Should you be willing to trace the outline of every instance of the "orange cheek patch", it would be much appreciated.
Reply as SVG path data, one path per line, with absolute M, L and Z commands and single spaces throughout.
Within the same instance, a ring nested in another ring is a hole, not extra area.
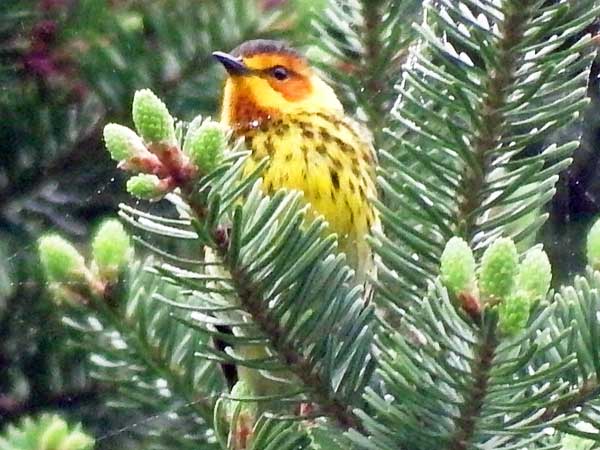
M 308 79 L 298 76 L 292 76 L 290 79 L 282 81 L 270 78 L 268 81 L 271 87 L 283 95 L 286 100 L 291 101 L 298 101 L 304 99 L 311 93 L 312 89 L 311 85 Z
M 277 90 L 287 101 L 298 101 L 304 99 L 310 94 L 312 90 L 308 75 L 310 72 L 305 60 L 296 56 L 281 54 L 263 54 L 244 59 L 245 64 L 249 67 L 255 70 L 265 70 L 279 65 L 288 68 L 291 72 L 290 78 L 283 80 L 278 80 L 275 78 L 267 75 L 263 78 L 267 80 L 272 89 Z

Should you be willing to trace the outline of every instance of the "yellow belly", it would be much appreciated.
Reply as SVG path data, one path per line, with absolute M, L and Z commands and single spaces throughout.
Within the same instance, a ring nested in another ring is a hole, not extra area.
M 378 219 L 370 199 L 377 196 L 374 181 L 374 158 L 371 146 L 344 119 L 318 114 L 297 114 L 277 120 L 273 120 L 259 129 L 252 130 L 246 134 L 246 141 L 253 154 L 245 167 L 248 174 L 264 156 L 270 156 L 270 163 L 263 175 L 265 192 L 271 192 L 281 188 L 296 189 L 302 191 L 314 214 L 323 216 L 328 223 L 331 231 L 337 234 L 341 250 L 348 254 L 350 264 L 359 271 L 360 260 L 368 250 L 364 240 L 369 230 Z

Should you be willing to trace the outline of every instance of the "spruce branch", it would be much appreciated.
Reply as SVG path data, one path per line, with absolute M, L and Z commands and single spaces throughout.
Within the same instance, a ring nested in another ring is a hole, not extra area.
M 398 144 L 381 154 L 380 182 L 386 202 L 379 207 L 387 235 L 376 236 L 374 244 L 384 263 L 380 284 L 388 288 L 382 297 L 402 308 L 420 299 L 429 279 L 436 277 L 444 242 L 456 235 L 464 237 L 478 255 L 498 236 L 512 237 L 521 251 L 528 246 L 548 216 L 542 209 L 554 195 L 559 173 L 570 165 L 572 152 L 579 146 L 577 139 L 568 142 L 556 141 L 553 132 L 577 119 L 587 103 L 586 88 L 593 51 L 592 37 L 584 33 L 598 11 L 598 2 L 562 2 L 551 4 L 544 2 L 507 0 L 498 5 L 489 3 L 462 5 L 447 1 L 426 2 L 423 23 L 417 26 L 420 38 L 413 47 L 398 87 L 400 93 L 392 112 L 394 118 L 388 131 Z M 553 17 L 553 27 L 547 23 L 547 17 Z
M 160 413 L 178 403 L 176 420 L 195 429 L 193 435 L 214 427 L 214 414 L 215 390 L 220 391 L 225 383 L 217 377 L 216 367 L 204 367 L 195 363 L 177 348 L 179 341 L 173 342 L 173 335 L 192 346 L 206 338 L 169 319 L 169 307 L 152 300 L 152 292 L 166 290 L 158 284 L 157 277 L 146 273 L 143 264 L 135 263 L 128 274 L 130 292 L 126 294 L 115 286 L 105 290 L 101 297 L 82 295 L 79 303 L 68 308 L 64 323 L 71 328 L 77 341 L 91 353 L 92 377 L 97 378 L 100 383 L 112 383 L 111 392 L 120 394 L 114 399 L 129 398 L 136 407 L 151 408 Z M 169 391 L 167 396 L 160 391 L 158 380 L 164 380 Z M 90 311 L 99 323 L 94 327 L 88 326 Z M 187 438 L 204 441 L 206 436 L 191 436 Z M 140 383 L 132 383 L 132 379 L 139 379 Z M 120 367 L 117 373 L 113 372 L 115 367 Z M 167 287 L 167 292 L 172 292 L 172 288 Z
M 544 413 L 540 418 L 540 422 L 550 422 L 561 416 L 568 416 L 577 413 L 579 408 L 586 405 L 590 400 L 597 400 L 600 396 L 600 382 L 595 378 L 584 381 L 578 389 L 570 395 L 561 399 Z
M 183 407 L 178 408 L 177 420 L 183 425 L 194 426 L 199 431 L 214 428 L 214 395 L 223 391 L 224 385 L 215 365 L 209 362 L 198 362 L 193 357 L 194 348 L 207 338 L 171 319 L 171 307 L 162 303 L 153 301 L 153 295 L 169 296 L 187 301 L 180 289 L 171 286 L 161 285 L 159 278 L 146 272 L 144 264 L 138 263 L 131 264 L 132 250 L 129 237 L 117 220 L 106 220 L 98 229 L 92 244 L 92 259 L 89 263 L 70 242 L 56 235 L 43 236 L 39 241 L 40 260 L 44 268 L 57 305 L 64 308 L 64 323 L 72 329 L 77 344 L 89 351 L 93 378 L 103 385 L 108 385 L 138 406 L 151 407 L 158 411 L 173 405 L 165 405 L 164 400 L 177 401 L 187 409 L 187 414 L 182 414 Z M 194 436 L 205 441 L 207 436 Z M 110 371 L 117 368 L 116 373 Z
M 389 102 L 390 93 L 386 92 L 390 84 L 382 67 L 380 58 L 381 53 L 385 51 L 385 39 L 381 25 L 384 21 L 384 11 L 390 13 L 390 4 L 384 0 L 361 1 L 364 18 L 363 34 L 364 38 L 364 59 L 357 72 L 357 76 L 365 81 L 365 91 L 366 97 L 372 99 L 367 110 L 368 119 L 368 128 L 377 132 L 382 129 L 390 107 Z M 387 67 L 403 63 L 402 59 L 398 57 L 398 61 L 391 61 Z M 368 104 L 361 101 L 362 106 Z
M 137 93 L 134 99 L 133 117 L 141 137 L 133 140 L 130 129 L 112 124 L 105 130 L 107 146 L 113 157 L 120 160 L 119 167 L 132 172 L 148 171 L 173 182 L 161 195 L 178 207 L 180 219 L 157 216 L 123 205 L 121 216 L 130 223 L 148 232 L 195 241 L 206 254 L 200 266 L 158 264 L 155 270 L 171 283 L 191 291 L 201 304 L 197 307 L 161 296 L 155 299 L 188 313 L 190 317 L 177 317 L 181 323 L 210 337 L 231 344 L 223 348 L 203 343 L 197 356 L 212 361 L 237 365 L 240 380 L 255 390 L 257 401 L 265 403 L 310 401 L 314 412 L 301 417 L 306 419 L 318 416 L 328 417 L 342 429 L 363 429 L 353 410 L 360 401 L 359 395 L 369 378 L 373 365 L 370 351 L 372 307 L 361 304 L 361 287 L 351 285 L 351 275 L 342 255 L 335 256 L 335 238 L 325 234 L 326 226 L 321 217 L 313 222 L 306 217 L 307 209 L 297 192 L 280 192 L 271 197 L 263 194 L 258 178 L 267 160 L 257 165 L 250 174 L 244 172 L 247 154 L 240 151 L 241 141 L 229 148 L 226 137 L 231 134 L 210 120 L 195 119 L 189 126 L 183 143 L 173 144 L 173 120 L 163 103 L 147 89 Z M 151 156 L 157 157 L 153 167 L 132 163 Z M 325 338 L 316 332 L 321 326 L 331 331 Z M 288 407 L 272 412 L 286 415 Z M 131 190 L 133 195 L 141 195 L 145 190 Z M 139 149 L 140 138 L 148 150 Z M 224 327 L 232 330 L 232 336 L 223 332 Z
M 378 449 L 389 448 L 392 442 L 410 447 L 428 449 L 433 445 L 453 450 L 467 450 L 477 445 L 489 448 L 523 448 L 531 442 L 541 442 L 548 427 L 575 434 L 578 422 L 596 423 L 594 410 L 598 399 L 597 368 L 600 360 L 597 343 L 600 273 L 590 273 L 587 279 L 577 278 L 573 287 L 563 288 L 551 305 L 543 300 L 549 288 L 551 271 L 547 256 L 538 248 L 531 248 L 520 263 L 514 243 L 505 238 L 497 239 L 483 252 L 478 273 L 474 273 L 473 253 L 464 240 L 453 238 L 447 245 L 442 257 L 441 279 L 430 286 L 427 298 L 403 317 L 401 332 L 390 328 L 377 336 L 378 372 L 385 383 L 384 393 L 368 390 L 365 397 L 377 416 L 361 415 L 368 433 L 374 435 L 373 444 Z M 355 442 L 363 443 L 363 436 L 350 433 Z M 441 289 L 440 281 L 446 284 L 450 292 Z M 463 300 L 471 297 L 477 306 Z
M 117 303 L 119 299 L 102 298 L 104 299 L 95 299 L 94 303 L 101 315 L 123 338 L 127 344 L 141 361 L 156 377 L 165 379 L 170 389 L 182 397 L 188 407 L 196 413 L 212 429 L 214 402 L 209 394 L 196 392 L 193 385 L 189 385 L 190 375 L 185 367 L 175 365 L 165 357 L 165 352 L 163 347 L 157 343 L 150 342 L 147 338 L 147 330 L 141 330 L 139 320 L 135 317 L 117 315 L 106 303 Z M 137 333 L 132 333 L 131 330 L 137 330 Z
M 490 371 L 493 366 L 494 354 L 499 342 L 495 323 L 491 322 L 484 325 L 477 350 L 472 361 L 470 369 L 473 380 L 473 386 L 460 409 L 459 415 L 456 419 L 457 427 L 447 447 L 450 450 L 469 450 L 475 432 L 476 424 L 482 412 L 490 380 Z
M 521 43 L 527 24 L 531 17 L 531 8 L 537 2 L 530 0 L 515 2 L 505 2 L 504 17 L 499 24 L 499 38 L 496 44 L 497 49 L 496 62 L 493 69 L 479 82 L 483 88 L 482 93 L 482 101 L 472 113 L 478 118 L 478 124 L 473 143 L 472 154 L 473 165 L 465 166 L 465 175 L 461 180 L 457 190 L 464 195 L 458 206 L 457 219 L 457 233 L 470 242 L 478 230 L 476 223 L 478 219 L 476 212 L 481 206 L 485 198 L 481 193 L 485 186 L 486 178 L 490 172 L 490 164 L 493 157 L 493 153 L 501 143 L 507 120 L 503 112 L 506 106 L 509 89 L 515 81 L 518 58 L 518 53 L 516 49 Z
M 318 361 L 307 359 L 287 338 L 288 331 L 280 326 L 279 319 L 263 306 L 267 303 L 260 293 L 264 290 L 256 284 L 253 277 L 248 274 L 248 268 L 231 264 L 231 244 L 227 231 L 217 224 L 213 230 L 208 232 L 212 234 L 218 255 L 231 277 L 232 285 L 240 302 L 241 308 L 250 315 L 260 331 L 266 338 L 280 361 L 290 372 L 297 376 L 308 389 L 307 396 L 320 407 L 320 413 L 331 418 L 343 429 L 351 428 L 361 431 L 362 426 L 351 405 L 341 399 L 332 396 L 329 387 L 329 381 L 324 380 L 317 366 Z M 184 196 L 184 200 L 191 205 L 196 217 L 203 222 L 206 218 L 207 212 L 203 206 L 199 205 L 193 200 Z
M 571 286 L 564 286 L 554 295 L 555 312 L 551 317 L 550 327 L 558 330 L 571 328 L 571 343 L 563 342 L 551 353 L 544 356 L 547 361 L 554 361 L 576 356 L 578 364 L 566 373 L 565 377 L 569 382 L 569 389 L 552 403 L 540 418 L 540 420 L 559 420 L 558 428 L 568 433 L 575 428 L 578 423 L 586 422 L 596 427 L 593 410 L 597 409 L 597 403 L 600 398 L 599 370 L 600 366 L 600 350 L 597 338 L 600 334 L 600 326 L 596 317 L 600 309 L 600 274 L 594 267 L 588 266 L 585 276 L 576 276 Z M 588 249 L 588 256 L 590 263 L 596 261 L 598 249 L 592 245 Z M 587 238 L 592 242 L 598 229 L 594 227 Z
M 303 356 L 301 352 L 286 339 L 286 331 L 280 327 L 276 318 L 271 316 L 264 306 L 265 302 L 259 295 L 260 289 L 254 284 L 252 279 L 246 272 L 244 268 L 231 267 L 231 276 L 242 306 L 252 317 L 257 324 L 259 329 L 267 336 L 270 344 L 283 364 L 302 381 L 305 386 L 309 388 L 309 397 L 319 405 L 325 415 L 333 418 L 340 428 L 345 429 L 353 428 L 357 430 L 362 430 L 361 423 L 353 411 L 351 405 L 331 395 L 328 387 L 329 383 L 323 379 L 316 365 L 316 361 L 311 361 Z M 226 262 L 229 258 L 228 249 L 229 245 L 225 242 L 221 242 L 219 246 L 220 250 L 220 257 Z
M 403 64 L 408 54 L 408 48 L 415 36 L 411 21 L 417 19 L 420 11 L 420 2 L 409 0 L 396 1 L 384 0 L 345 2 L 337 0 L 329 0 L 325 14 L 321 14 L 313 20 L 316 38 L 313 44 L 327 56 L 323 62 L 317 59 L 316 64 L 332 77 L 337 85 L 347 107 L 355 113 L 373 135 L 376 148 L 391 145 L 387 140 L 383 130 L 389 121 L 389 115 L 395 95 L 394 83 L 401 73 Z
M 268 302 L 261 294 L 265 288 L 256 284 L 253 277 L 249 275 L 247 267 L 235 265 L 236 258 L 232 258 L 232 246 L 227 232 L 218 223 L 214 229 L 207 231 L 212 235 L 216 250 L 225 268 L 231 276 L 232 283 L 243 310 L 250 314 L 258 329 L 266 336 L 270 346 L 275 352 L 280 362 L 308 388 L 307 396 L 320 407 L 320 412 L 334 420 L 342 430 L 352 428 L 358 431 L 362 431 L 362 426 L 360 421 L 353 411 L 353 406 L 342 399 L 332 395 L 329 385 L 331 380 L 324 380 L 318 367 L 318 360 L 312 360 L 305 357 L 293 344 L 287 337 L 288 331 L 281 327 L 278 318 L 270 313 L 264 306 Z M 191 205 L 197 219 L 206 220 L 207 210 L 194 202 L 192 191 L 189 198 L 184 197 L 184 201 Z

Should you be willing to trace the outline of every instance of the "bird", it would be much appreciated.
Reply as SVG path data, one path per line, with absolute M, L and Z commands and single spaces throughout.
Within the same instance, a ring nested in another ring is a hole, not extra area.
M 309 214 L 314 217 L 321 216 L 327 221 L 329 231 L 337 234 L 339 251 L 346 253 L 348 265 L 355 271 L 354 282 L 369 286 L 368 282 L 376 273 L 373 255 L 367 240 L 368 233 L 381 226 L 373 200 L 378 197 L 375 179 L 376 155 L 369 133 L 355 121 L 345 114 L 343 106 L 333 90 L 310 65 L 306 57 L 283 41 L 258 39 L 244 42 L 229 53 L 217 51 L 212 54 L 225 68 L 227 75 L 223 91 L 220 122 L 233 130 L 236 137 L 243 137 L 251 153 L 245 165 L 245 174 L 250 173 L 265 157 L 269 158 L 268 165 L 262 174 L 264 191 L 268 194 L 280 189 L 300 190 L 309 206 Z M 365 287 L 366 297 L 373 293 Z

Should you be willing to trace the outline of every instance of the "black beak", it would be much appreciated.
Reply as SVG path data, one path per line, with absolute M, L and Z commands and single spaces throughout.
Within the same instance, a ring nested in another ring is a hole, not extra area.
M 244 75 L 250 73 L 250 70 L 245 65 L 241 59 L 233 56 L 227 53 L 216 51 L 212 53 L 212 56 L 222 63 L 225 68 L 230 75 Z

